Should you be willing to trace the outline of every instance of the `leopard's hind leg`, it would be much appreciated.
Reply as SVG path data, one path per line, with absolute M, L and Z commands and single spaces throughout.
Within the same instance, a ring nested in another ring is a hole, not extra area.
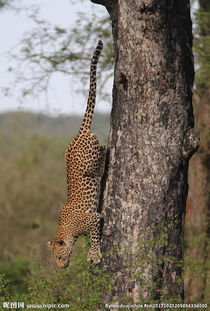
M 95 212 L 95 213 L 90 214 L 92 215 L 91 219 L 90 238 L 91 247 L 90 248 L 88 252 L 87 259 L 95 264 L 99 264 L 101 260 L 102 257 L 100 249 L 100 221 L 101 219 L 100 214 Z

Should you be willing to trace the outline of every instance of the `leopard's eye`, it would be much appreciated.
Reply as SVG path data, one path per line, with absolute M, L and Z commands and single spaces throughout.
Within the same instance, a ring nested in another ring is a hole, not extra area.
M 62 259 L 60 255 L 58 259 L 60 262 Z

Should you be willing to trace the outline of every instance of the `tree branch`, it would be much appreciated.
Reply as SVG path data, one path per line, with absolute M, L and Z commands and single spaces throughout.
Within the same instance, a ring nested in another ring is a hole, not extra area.
M 106 7 L 108 5 L 110 1 L 108 0 L 91 0 L 92 3 L 98 4 L 102 5 Z
M 102 5 L 106 8 L 110 15 L 111 17 L 111 10 L 113 3 L 114 2 L 118 3 L 116 1 L 112 0 L 113 1 L 107 0 L 90 0 L 91 2 L 97 4 Z

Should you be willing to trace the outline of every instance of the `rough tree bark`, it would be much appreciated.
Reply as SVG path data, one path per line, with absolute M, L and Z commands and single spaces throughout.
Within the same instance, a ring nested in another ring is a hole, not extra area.
M 102 249 L 105 255 L 101 266 L 110 270 L 115 284 L 111 293 L 105 293 L 104 303 L 119 302 L 161 301 L 171 299 L 181 301 L 183 297 L 182 263 L 183 255 L 183 222 L 188 186 L 187 182 L 188 162 L 198 145 L 198 137 L 194 130 L 194 123 L 192 107 L 192 86 L 194 76 L 192 54 L 192 28 L 190 16 L 190 5 L 188 0 L 111 0 L 91 0 L 92 2 L 104 5 L 110 14 L 113 28 L 113 38 L 116 58 L 113 93 L 113 106 L 111 116 L 111 128 L 108 145 L 109 151 L 102 202 L 104 221 L 104 226 L 102 240 Z
M 192 160 L 190 164 L 189 177 L 189 208 L 186 217 L 186 239 L 187 245 L 186 258 L 187 262 L 193 266 L 193 272 L 191 268 L 186 274 L 185 279 L 186 297 L 188 301 L 196 302 L 194 301 L 205 302 L 210 301 L 210 281 L 208 275 L 210 263 L 210 138 L 210 89 L 206 80 L 204 85 L 202 87 L 204 93 L 200 92 L 199 86 L 196 87 L 200 95 L 194 96 L 195 116 L 201 140 L 199 151 Z M 206 41 L 210 37 L 210 4 L 209 0 L 200 0 L 199 3 L 201 11 L 209 16 L 205 21 L 200 21 L 199 25 L 201 45 L 207 56 L 210 48 L 210 41 Z M 198 60 L 200 68 L 203 69 L 206 65 L 205 59 L 202 58 L 202 50 L 195 49 L 198 55 Z

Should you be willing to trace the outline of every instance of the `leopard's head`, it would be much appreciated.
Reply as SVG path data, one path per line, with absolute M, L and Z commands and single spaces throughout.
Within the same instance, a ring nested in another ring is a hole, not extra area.
M 69 263 L 69 260 L 72 249 L 74 242 L 74 238 L 66 240 L 58 239 L 56 239 L 48 242 L 48 245 L 51 250 L 52 250 L 54 258 L 56 263 L 59 268 L 64 268 L 68 267 Z

